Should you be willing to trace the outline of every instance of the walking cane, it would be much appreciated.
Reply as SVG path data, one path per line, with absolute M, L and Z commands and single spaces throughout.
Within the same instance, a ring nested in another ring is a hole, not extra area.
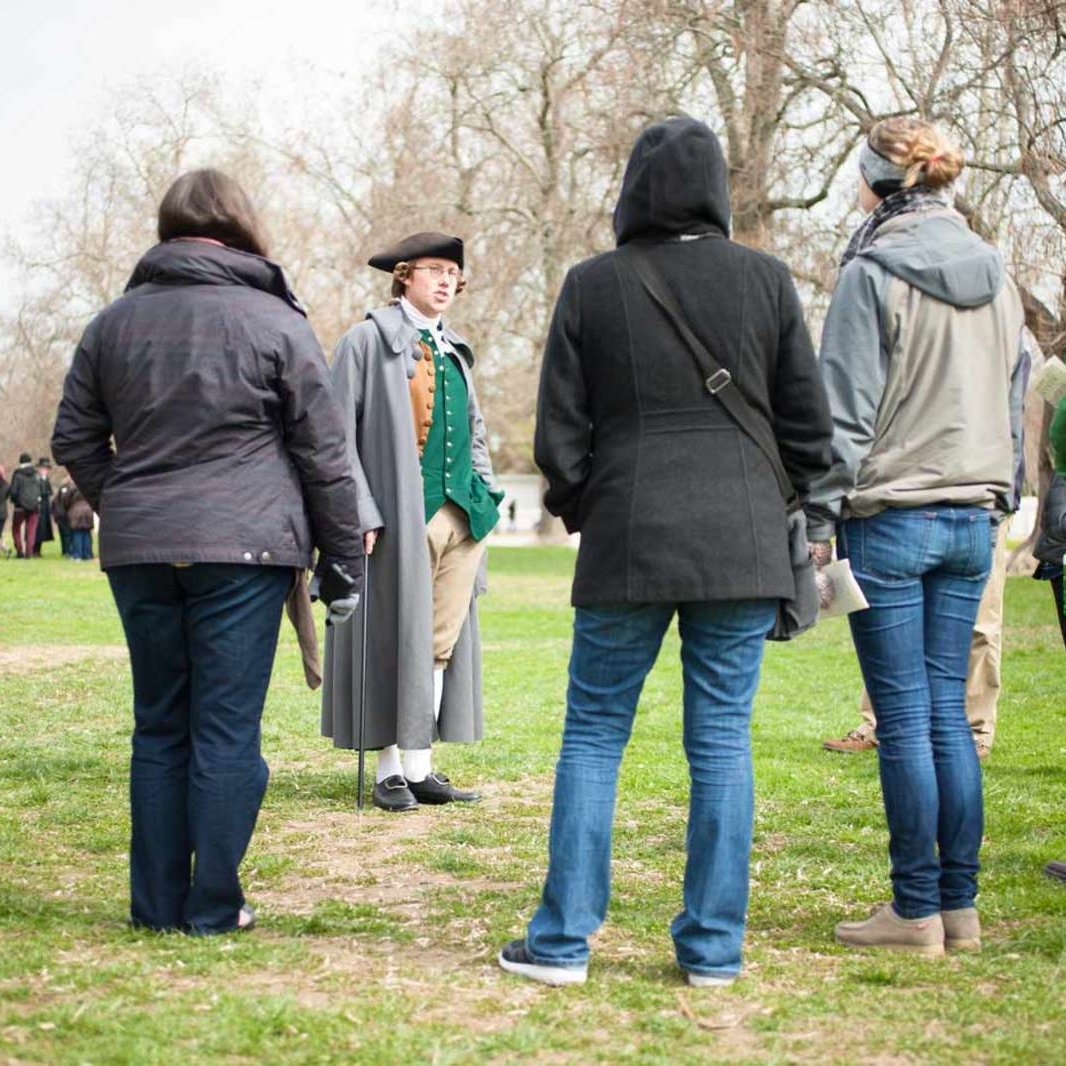
M 369 595 L 369 554 L 364 554 L 363 579 L 363 601 L 361 643 L 361 663 L 358 720 L 358 783 L 357 810 L 362 812 L 364 805 L 365 773 L 365 717 L 367 662 L 367 647 Z

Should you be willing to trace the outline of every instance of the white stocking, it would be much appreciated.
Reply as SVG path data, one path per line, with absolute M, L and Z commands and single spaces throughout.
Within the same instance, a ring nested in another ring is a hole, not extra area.
M 432 770 L 432 753 L 431 748 L 425 749 L 403 751 L 403 773 L 408 782 L 421 783 Z
M 403 774 L 399 749 L 395 744 L 381 750 L 378 755 L 376 782 L 380 783 L 388 777 Z

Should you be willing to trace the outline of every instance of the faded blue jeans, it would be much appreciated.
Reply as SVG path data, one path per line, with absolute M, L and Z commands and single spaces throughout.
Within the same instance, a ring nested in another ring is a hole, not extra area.
M 849 615 L 854 643 L 878 724 L 880 774 L 890 841 L 894 909 L 905 919 L 973 906 L 977 891 L 978 854 L 984 826 L 981 772 L 965 710 L 967 664 L 977 610 L 991 565 L 994 534 L 989 510 L 941 505 L 920 508 L 887 510 L 873 517 L 846 520 L 838 530 L 838 554 L 848 559 L 871 608 Z
M 775 618 L 776 600 L 580 607 L 576 610 L 565 728 L 556 774 L 549 847 L 549 865 L 542 901 L 528 928 L 526 949 L 536 962 L 561 965 L 583 965 L 589 956 L 587 937 L 603 923 L 609 900 L 612 827 L 619 765 L 630 734 L 640 693 L 674 615 L 678 613 L 684 686 L 684 745 L 690 768 L 691 786 L 683 908 L 670 926 L 680 967 L 697 973 L 730 976 L 739 972 L 746 914 L 753 811 L 753 778 L 750 741 L 751 706 L 758 682 L 765 637 Z

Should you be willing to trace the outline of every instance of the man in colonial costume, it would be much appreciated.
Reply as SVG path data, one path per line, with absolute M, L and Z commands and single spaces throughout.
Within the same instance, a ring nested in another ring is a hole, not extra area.
M 322 728 L 338 748 L 359 748 L 359 696 L 365 666 L 364 748 L 380 750 L 373 803 L 386 811 L 411 810 L 419 805 L 478 800 L 478 794 L 459 790 L 433 768 L 432 741 L 472 742 L 482 738 L 481 656 L 475 597 L 484 587 L 485 539 L 499 520 L 497 505 L 503 494 L 496 489 L 471 372 L 474 357 L 468 343 L 442 323 L 441 317 L 463 286 L 463 243 L 458 237 L 423 231 L 370 258 L 370 266 L 391 273 L 393 300 L 347 332 L 337 344 L 331 372 L 346 419 L 348 443 L 360 486 L 359 512 L 371 574 L 367 599 L 367 663 L 362 662 L 360 615 L 327 629 Z

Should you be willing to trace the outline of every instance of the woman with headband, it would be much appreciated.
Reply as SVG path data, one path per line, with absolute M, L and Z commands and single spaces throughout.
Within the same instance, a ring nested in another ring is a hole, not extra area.
M 833 466 L 813 487 L 806 511 L 816 559 L 826 561 L 834 533 L 839 557 L 848 558 L 870 607 L 849 617 L 856 650 L 878 722 L 880 775 L 889 833 L 893 898 L 864 920 L 843 922 L 836 927 L 837 940 L 850 947 L 881 947 L 933 955 L 980 946 L 980 927 L 975 904 L 983 815 L 981 771 L 964 708 L 967 663 L 976 613 L 991 563 L 996 525 L 1012 509 L 1021 447 L 1022 396 L 1025 383 L 1022 304 L 998 251 L 973 234 L 952 205 L 951 185 L 963 168 L 962 154 L 938 129 L 920 119 L 896 117 L 875 124 L 860 152 L 859 204 L 868 213 L 847 247 L 824 328 L 820 358 L 834 418 Z

